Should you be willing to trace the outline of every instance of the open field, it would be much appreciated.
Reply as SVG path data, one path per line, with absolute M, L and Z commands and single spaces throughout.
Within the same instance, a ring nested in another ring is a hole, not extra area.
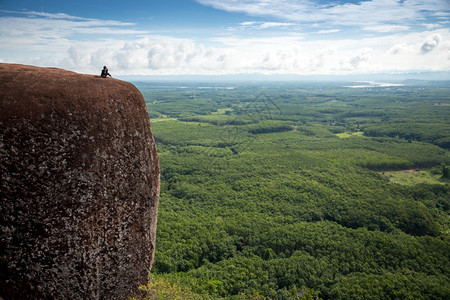
M 431 174 L 429 171 L 425 170 L 409 169 L 411 170 L 389 171 L 384 171 L 379 173 L 385 176 L 393 183 L 401 184 L 406 185 L 414 185 L 423 183 L 424 184 L 440 184 L 444 185 L 449 184 L 449 181 L 442 178 L 441 174 Z

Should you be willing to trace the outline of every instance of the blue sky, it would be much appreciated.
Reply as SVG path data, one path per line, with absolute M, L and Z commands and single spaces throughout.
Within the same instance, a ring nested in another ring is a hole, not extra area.
M 58 67 L 84 73 L 96 73 L 106 64 L 114 75 L 255 74 L 297 74 L 302 75 L 321 74 L 332 75 L 343 74 L 394 73 L 428 71 L 450 71 L 450 0 L 372 0 L 366 1 L 344 0 L 340 1 L 308 0 L 176 0 L 101 1 L 0 0 L 0 62 Z

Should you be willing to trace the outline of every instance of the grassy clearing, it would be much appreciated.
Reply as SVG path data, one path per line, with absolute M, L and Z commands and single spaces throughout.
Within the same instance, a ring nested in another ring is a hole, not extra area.
M 340 138 L 346 138 L 354 136 L 363 136 L 364 133 L 360 131 L 356 132 L 346 132 L 335 134 Z
M 165 117 L 163 118 L 153 118 L 149 121 L 151 121 L 151 123 L 163 121 L 173 121 L 178 119 L 175 118 Z
M 213 115 L 222 115 L 226 114 L 227 111 L 231 112 L 234 110 L 231 108 L 220 108 L 215 112 L 210 113 Z
M 412 170 L 392 171 L 385 171 L 380 173 L 387 177 L 391 182 L 404 185 L 414 185 L 423 183 L 430 184 L 448 184 L 447 181 L 441 179 L 441 175 L 433 174 L 426 170 L 422 170 L 410 169 Z

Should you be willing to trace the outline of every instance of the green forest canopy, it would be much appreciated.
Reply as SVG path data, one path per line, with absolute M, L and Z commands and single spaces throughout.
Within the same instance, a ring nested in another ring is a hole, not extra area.
M 449 180 L 441 177 L 442 165 L 450 165 L 450 82 L 372 88 L 348 88 L 352 83 L 312 83 L 217 84 L 178 83 L 136 83 L 146 99 L 161 164 L 161 192 L 158 225 L 156 257 L 152 272 L 155 282 L 163 282 L 166 290 L 173 289 L 186 298 L 275 299 L 307 299 L 314 297 L 329 299 L 446 299 L 450 298 Z M 397 170 L 409 170 L 415 181 L 390 181 Z

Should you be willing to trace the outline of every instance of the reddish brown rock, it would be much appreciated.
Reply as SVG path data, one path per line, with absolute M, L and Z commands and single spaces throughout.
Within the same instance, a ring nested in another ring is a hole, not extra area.
M 6 299 L 127 299 L 147 278 L 154 256 L 159 189 L 159 164 L 146 107 L 142 95 L 132 84 L 114 79 L 107 79 L 56 69 L 7 64 L 0 64 L 0 199 L 1 203 L 0 296 Z

